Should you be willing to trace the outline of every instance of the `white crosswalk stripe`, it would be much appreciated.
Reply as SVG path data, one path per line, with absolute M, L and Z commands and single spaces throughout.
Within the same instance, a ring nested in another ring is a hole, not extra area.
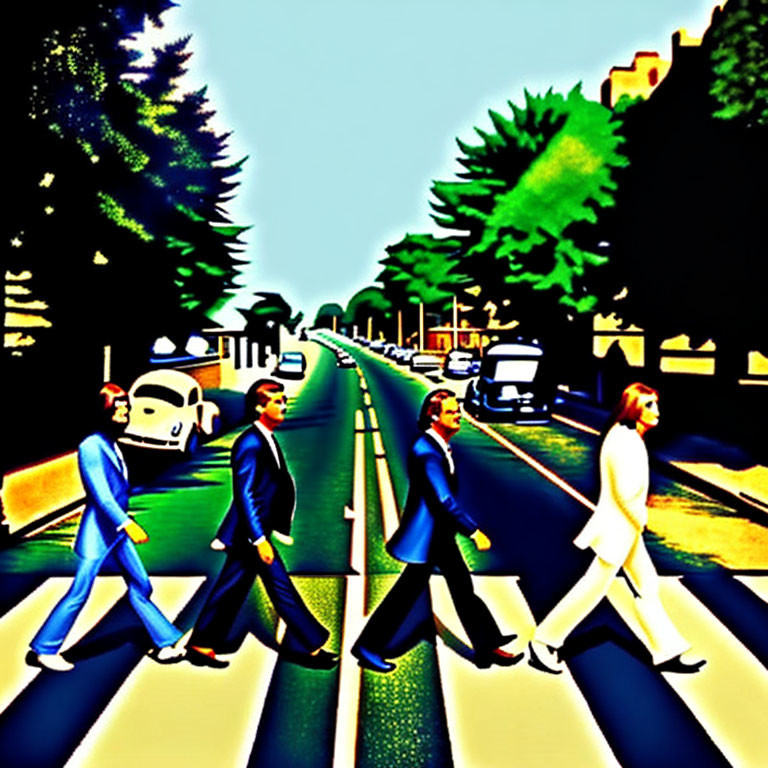
M 34 635 L 72 583 L 72 577 L 52 577 L 47 580 L 0 619 L 0 714 L 39 673 L 39 669 L 27 666 L 24 662 L 24 658 Z M 63 649 L 73 646 L 96 625 L 126 591 L 124 578 L 117 576 L 101 576 L 96 579 L 88 600 L 76 621 Z
M 768 576 L 736 576 L 735 578 L 752 591 L 765 602 L 768 603 Z
M 667 680 L 705 728 L 715 743 L 732 765 L 741 768 L 763 768 L 768 765 L 768 739 L 765 734 L 766 714 L 768 710 L 768 671 L 724 625 L 675 578 L 663 578 L 661 590 L 662 598 L 680 631 L 692 642 L 694 649 L 709 661 L 698 674 L 688 675 L 664 673 Z
M 559 676 L 546 675 L 533 669 L 524 661 L 511 668 L 479 669 L 438 640 L 437 649 L 447 719 L 455 765 L 476 768 L 508 768 L 512 754 L 515 764 L 530 768 L 560 766 L 595 768 L 619 765 L 573 679 L 567 671 Z M 513 631 L 520 636 L 507 650 L 522 650 L 533 633 L 535 622 L 514 577 L 474 577 L 477 592 L 485 600 L 504 633 Z M 468 645 L 443 579 L 434 576 L 430 581 L 435 616 Z

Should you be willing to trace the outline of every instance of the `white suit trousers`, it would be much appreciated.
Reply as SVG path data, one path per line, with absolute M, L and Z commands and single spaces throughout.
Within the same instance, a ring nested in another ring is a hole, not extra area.
M 645 633 L 644 641 L 653 658 L 654 664 L 659 664 L 688 650 L 691 646 L 681 635 L 669 617 L 661 601 L 659 593 L 659 578 L 641 536 L 638 537 L 622 566 L 614 566 L 596 556 L 585 573 L 537 627 L 534 639 L 556 648 L 560 648 L 570 633 L 588 613 L 592 611 L 606 594 L 619 569 L 622 567 L 639 596 L 632 600 L 632 606 L 636 616 Z

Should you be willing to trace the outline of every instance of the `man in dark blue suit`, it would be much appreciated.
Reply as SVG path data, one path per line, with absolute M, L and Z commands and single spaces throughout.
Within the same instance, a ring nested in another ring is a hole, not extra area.
M 98 429 L 80 444 L 78 450 L 78 464 L 85 492 L 86 504 L 73 549 L 80 559 L 73 583 L 33 639 L 26 660 L 28 664 L 56 671 L 67 671 L 74 666 L 58 653 L 88 597 L 97 575 L 109 555 L 117 562 L 127 583 L 129 600 L 148 632 L 154 645 L 153 656 L 160 662 L 179 660 L 183 652 L 176 644 L 183 634 L 162 613 L 149 598 L 152 590 L 147 574 L 134 546 L 149 540 L 143 528 L 127 514 L 129 495 L 127 469 L 116 440 L 128 425 L 130 408 L 128 394 L 114 383 L 106 383 L 99 392 Z
M 238 613 L 249 593 L 256 576 L 260 577 L 277 613 L 286 622 L 287 630 L 281 649 L 283 657 L 309 667 L 328 668 L 337 663 L 337 656 L 322 648 L 330 634 L 314 617 L 291 582 L 281 558 L 270 542 L 270 537 L 289 539 L 295 503 L 294 483 L 273 432 L 285 419 L 287 400 L 282 383 L 268 379 L 255 381 L 246 394 L 245 403 L 246 413 L 256 419 L 237 439 L 232 450 L 233 502 L 219 528 L 214 544 L 227 549 L 227 559 L 206 601 L 187 645 L 187 660 L 198 666 L 225 667 L 228 663 L 218 657 Z
M 470 573 L 460 553 L 455 538 L 457 531 L 470 537 L 480 551 L 489 549 L 491 542 L 467 513 L 463 511 L 456 500 L 457 480 L 449 443 L 451 437 L 459 431 L 461 416 L 457 397 L 449 389 L 439 389 L 430 393 L 423 402 L 418 424 L 423 433 L 415 442 L 408 457 L 409 490 L 400 526 L 388 543 L 388 552 L 407 565 L 398 580 L 373 613 L 352 650 L 360 665 L 378 672 L 391 672 L 396 665 L 384 658 L 387 649 L 419 597 L 426 588 L 435 565 L 445 578 L 459 617 L 474 648 L 476 665 L 485 669 L 491 665 L 510 666 L 518 662 L 524 654 L 510 654 L 499 648 L 517 637 L 502 634 L 484 602 L 474 591 Z

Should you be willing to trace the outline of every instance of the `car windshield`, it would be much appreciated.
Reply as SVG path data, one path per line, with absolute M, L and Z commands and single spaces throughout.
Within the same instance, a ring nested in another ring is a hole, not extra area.
M 299 352 L 285 352 L 282 356 L 285 361 L 294 362 L 300 362 L 303 357 L 303 354 Z
M 539 363 L 539 359 L 502 359 L 497 361 L 494 367 L 489 372 L 491 378 L 498 382 L 531 382 L 534 380 Z
M 151 398 L 164 401 L 178 407 L 184 406 L 184 399 L 183 395 L 165 386 L 154 384 L 145 384 L 138 387 L 133 394 L 133 398 Z

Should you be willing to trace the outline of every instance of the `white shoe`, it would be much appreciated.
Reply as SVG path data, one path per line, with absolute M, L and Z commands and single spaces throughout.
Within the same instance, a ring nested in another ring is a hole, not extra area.
M 41 667 L 53 671 L 63 672 L 72 670 L 75 666 L 66 660 L 59 654 L 37 654 L 36 660 Z
M 554 674 L 560 674 L 564 671 L 565 667 L 564 663 L 559 658 L 557 649 L 553 648 L 545 643 L 534 639 L 529 642 L 529 664 L 538 670 Z
M 157 661 L 167 663 L 176 660 L 181 660 L 185 653 L 185 649 L 176 645 L 170 645 L 158 649 L 152 654 Z

